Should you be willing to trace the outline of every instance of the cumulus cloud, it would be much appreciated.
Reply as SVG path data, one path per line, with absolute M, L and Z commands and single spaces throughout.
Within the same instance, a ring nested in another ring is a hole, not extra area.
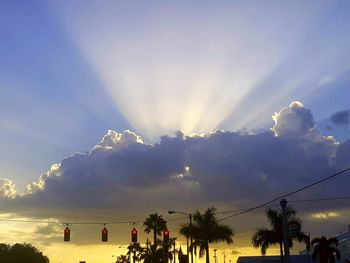
M 311 111 L 299 102 L 294 102 L 273 116 L 275 123 L 273 129 L 255 134 L 242 132 L 218 131 L 207 134 L 189 136 L 179 132 L 174 136 L 163 136 L 157 144 L 146 144 L 141 137 L 130 131 L 120 133 L 110 130 L 97 145 L 87 152 L 75 154 L 52 166 L 49 171 L 40 176 L 39 180 L 28 185 L 26 193 L 22 195 L 17 194 L 11 181 L 3 179 L 0 184 L 1 206 L 2 211 L 21 213 L 28 216 L 65 218 L 108 217 L 112 217 L 135 213 L 146 213 L 160 210 L 165 211 L 170 208 L 190 211 L 210 205 L 228 204 L 235 208 L 256 204 L 326 176 L 349 165 L 350 142 L 338 144 L 333 138 L 323 136 L 315 125 Z M 302 197 L 331 195 L 347 191 L 345 183 L 336 181 L 324 188 L 316 188 L 301 194 Z
M 9 198 L 14 198 L 16 195 L 16 191 L 15 186 L 11 180 L 5 179 L 0 179 L 0 196 L 3 196 Z
M 315 127 L 313 116 L 310 110 L 304 107 L 304 105 L 300 102 L 296 101 L 291 103 L 289 107 L 283 108 L 279 113 L 275 113 L 273 117 L 275 124 L 272 130 L 275 132 L 276 136 L 281 135 L 281 136 L 286 135 L 294 135 L 301 136 L 306 134 Z
M 350 109 L 340 111 L 336 112 L 329 117 L 319 121 L 317 124 L 318 128 L 325 134 L 331 134 L 337 141 L 341 142 L 345 142 L 345 141 L 350 139 Z

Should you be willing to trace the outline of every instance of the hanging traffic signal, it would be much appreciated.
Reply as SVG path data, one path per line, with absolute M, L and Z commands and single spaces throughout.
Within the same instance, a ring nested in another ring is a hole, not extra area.
M 70 230 L 68 226 L 64 229 L 64 240 L 65 242 L 69 242 L 70 240 Z
M 105 226 L 102 230 L 102 242 L 108 242 L 108 231 Z
M 137 242 L 137 231 L 134 227 L 131 232 L 131 241 L 135 243 Z
M 169 232 L 167 228 L 165 230 L 164 228 L 163 235 L 163 241 L 165 242 L 169 242 Z

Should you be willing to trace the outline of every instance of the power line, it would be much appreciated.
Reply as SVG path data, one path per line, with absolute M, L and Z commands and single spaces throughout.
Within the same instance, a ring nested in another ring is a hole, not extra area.
M 268 205 L 277 201 L 280 199 L 290 196 L 307 189 L 311 187 L 321 183 L 325 181 L 329 180 L 337 176 L 345 173 L 349 171 L 350 171 L 350 167 L 347 168 L 342 170 L 336 173 L 312 183 L 293 191 L 283 195 L 277 197 L 267 202 L 265 202 L 261 204 L 254 207 L 249 208 L 245 210 L 229 216 L 220 219 L 217 221 L 222 221 L 227 219 L 241 215 L 260 208 L 265 207 Z
M 217 221 L 221 221 L 244 214 L 257 209 L 262 208 L 269 207 L 268 205 L 275 202 L 280 199 L 290 196 L 316 185 L 333 178 L 346 172 L 350 171 L 350 166 L 348 168 L 312 183 L 293 191 L 283 195 L 277 197 L 269 201 L 250 208 L 244 209 L 240 209 L 224 211 L 218 212 L 214 214 L 237 213 L 220 219 Z M 107 224 L 105 225 L 122 224 L 136 224 L 143 223 L 143 220 L 133 221 L 123 221 L 91 222 L 85 221 L 87 222 L 71 222 L 36 220 L 7 219 L 0 219 L 0 222 L 11 222 L 34 223 L 58 224 L 89 225 L 100 225 Z M 295 200 L 291 200 L 288 202 L 305 202 L 320 201 L 337 200 L 341 200 L 350 199 L 350 196 L 341 196 L 343 197 L 323 198 L 313 199 Z M 182 220 L 186 217 L 180 217 L 182 218 L 170 219 L 166 221 L 170 222 Z
M 234 213 L 239 212 L 247 210 L 247 207 L 246 209 L 242 209 L 230 210 L 225 211 L 217 212 L 214 214 L 219 214 Z
M 57 224 L 61 224 L 66 225 L 64 224 L 81 225 L 102 225 L 107 224 L 105 225 L 122 224 L 137 224 L 145 222 L 143 221 L 116 221 L 104 222 L 106 221 L 100 222 L 87 222 L 89 221 L 83 222 L 77 222 L 59 221 L 55 221 L 35 220 L 30 220 L 12 219 L 0 219 L 1 222 L 13 222 L 30 223 Z
M 343 200 L 350 199 L 350 196 L 342 196 L 338 197 L 323 198 L 309 199 L 292 200 L 288 200 L 289 203 L 294 203 L 309 202 L 326 201 Z M 218 214 L 232 213 L 245 211 L 251 208 L 246 208 L 244 209 L 229 210 L 225 211 L 218 212 L 214 213 L 217 215 Z M 265 206 L 261 207 L 262 208 L 268 208 L 272 206 L 267 205 Z
M 343 200 L 350 199 L 350 196 L 343 196 L 339 197 L 323 198 L 312 199 L 308 199 L 294 200 L 288 200 L 289 203 L 307 202 L 322 201 L 326 201 L 339 200 Z
M 10 222 L 29 223 L 34 223 L 53 224 L 60 224 L 64 225 L 68 224 L 73 225 L 102 225 L 127 224 L 139 224 L 144 222 L 144 220 L 132 221 L 106 221 L 100 222 L 94 221 L 96 222 L 90 221 L 80 222 L 60 221 L 56 221 L 36 220 L 14 219 L 0 219 L 0 222 Z M 182 220 L 188 217 L 182 217 L 180 218 L 170 219 L 166 221 L 168 222 L 172 222 Z

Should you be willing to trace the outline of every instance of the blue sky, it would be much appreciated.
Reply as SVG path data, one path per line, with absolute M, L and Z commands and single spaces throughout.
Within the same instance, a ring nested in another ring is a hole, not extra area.
M 294 100 L 300 100 L 313 110 L 316 119 L 322 119 L 348 107 L 349 61 L 349 2 L 343 1 L 310 3 L 298 2 L 293 3 L 224 1 L 219 4 L 208 1 L 131 3 L 112 1 L 33 1 L 24 3 L 20 1 L 3 1 L 1 11 L 0 77 L 2 126 L 0 139 L 2 143 L 1 164 L 11 176 L 34 178 L 52 163 L 77 151 L 89 150 L 109 128 L 121 131 L 128 128 L 144 136 L 150 141 L 157 141 L 160 135 L 182 130 L 186 132 L 209 132 L 218 128 L 231 130 L 264 128 L 272 126 L 271 115 Z M 18 164 L 19 159 L 25 168 Z
M 159 143 L 171 152 L 178 142 L 179 149 L 188 149 L 177 138 L 180 129 L 186 136 L 192 133 L 207 134 L 217 129 L 223 129 L 232 132 L 243 130 L 258 133 L 259 140 L 268 140 L 263 134 L 276 125 L 271 116 L 283 108 L 288 112 L 292 111 L 284 125 L 298 127 L 306 121 L 301 116 L 293 117 L 295 107 L 289 103 L 300 100 L 302 111 L 309 112 L 314 120 L 306 124 L 316 125 L 323 135 L 333 135 L 341 144 L 350 138 L 350 123 L 346 120 L 350 106 L 350 1 L 289 1 L 145 1 L 5 1 L 0 2 L 0 178 L 7 178 L 17 185 L 17 192 L 23 193 L 28 183 L 39 180 L 39 176 L 50 170 L 50 166 L 77 152 L 89 151 L 102 140 L 103 136 L 112 141 L 112 146 L 105 142 L 101 148 L 116 147 L 118 136 L 109 130 L 118 131 L 128 144 L 136 141 L 134 133 L 123 133 L 126 128 L 141 136 L 139 140 L 150 144 Z M 174 171 L 180 173 L 186 161 L 181 158 L 172 167 L 161 167 L 156 171 L 174 176 Z M 136 161 L 153 160 L 163 151 L 153 150 L 148 157 L 138 156 Z M 122 186 L 134 158 L 125 160 L 130 167 L 119 167 L 125 174 L 119 178 Z M 332 116 L 345 116 L 343 125 L 332 123 Z M 138 180 L 142 183 L 148 175 L 140 173 Z M 332 148 L 327 153 L 328 158 L 338 152 Z M 322 137 L 322 141 L 327 149 L 329 141 Z M 197 181 L 203 184 L 209 183 L 206 179 Z M 227 173 L 222 172 L 223 185 Z M 207 144 L 212 145 L 210 135 Z M 218 203 L 226 201 L 218 197 Z

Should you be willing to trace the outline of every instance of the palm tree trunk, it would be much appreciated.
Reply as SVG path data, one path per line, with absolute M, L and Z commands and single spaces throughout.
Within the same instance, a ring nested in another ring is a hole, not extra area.
M 207 241 L 206 244 L 206 248 L 205 246 L 206 252 L 206 263 L 210 263 L 209 249 L 209 245 Z
M 153 231 L 154 239 L 154 247 L 152 252 L 153 256 L 153 260 L 155 260 L 156 256 L 157 246 L 157 234 L 156 229 L 157 225 L 155 223 L 155 227 Z
M 327 253 L 320 253 L 319 256 L 319 262 L 322 263 L 328 263 L 328 257 Z
M 154 245 L 156 251 L 157 243 L 157 236 L 156 231 L 155 229 L 153 233 L 154 235 Z
M 283 263 L 283 254 L 284 256 L 283 250 L 282 241 L 279 242 L 280 248 L 280 257 L 281 263 Z

